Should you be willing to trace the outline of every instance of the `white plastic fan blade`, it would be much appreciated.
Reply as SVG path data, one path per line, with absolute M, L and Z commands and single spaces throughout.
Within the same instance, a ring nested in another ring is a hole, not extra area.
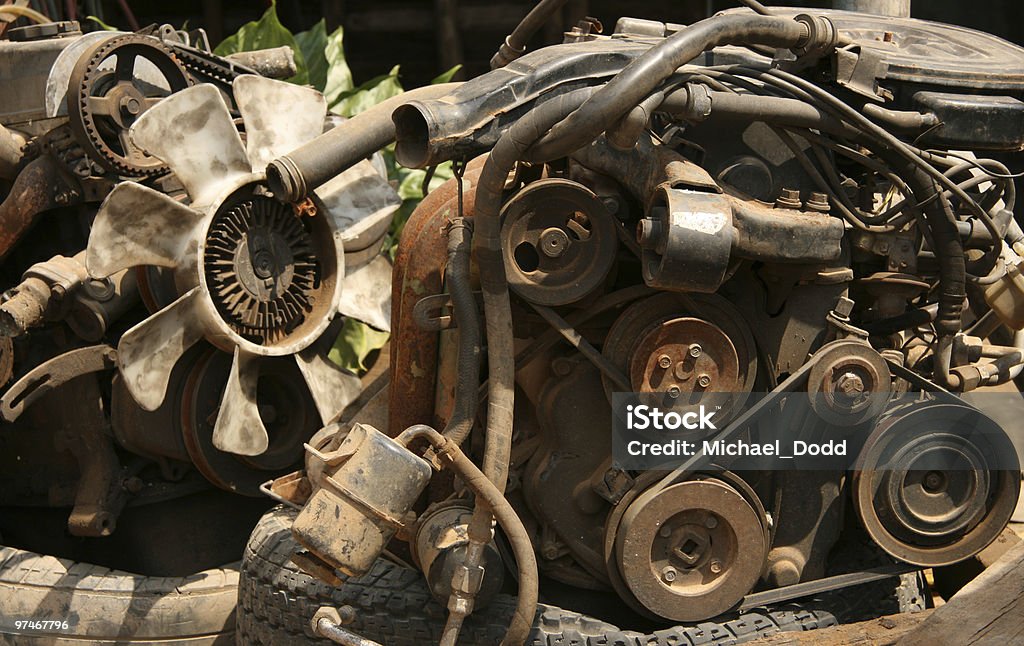
M 212 438 L 213 445 L 219 450 L 239 455 L 254 456 L 264 453 L 269 446 L 269 436 L 260 416 L 257 399 L 257 389 L 259 378 L 259 356 L 245 353 L 236 347 L 228 380 L 217 417 Z
M 298 366 L 307 384 L 323 423 L 327 424 L 333 422 L 346 406 L 357 398 L 362 391 L 362 383 L 359 378 L 345 371 L 330 361 L 324 353 L 318 350 L 318 343 L 294 355 Z
M 152 411 L 158 409 L 165 397 L 171 372 L 183 353 L 201 339 L 204 333 L 198 313 L 200 306 L 199 300 L 204 297 L 200 287 L 191 290 L 169 306 L 141 322 L 123 334 L 118 345 L 118 366 L 129 391 L 137 403 L 145 410 Z
M 159 192 L 134 182 L 123 182 L 114 187 L 98 211 L 91 230 L 86 252 L 86 266 L 92 277 L 103 278 L 134 266 L 151 265 L 174 268 L 178 265 L 186 250 L 196 239 L 198 225 L 205 215 Z
M 393 216 L 401 201 L 397 193 L 385 179 L 380 175 L 369 161 L 363 160 L 317 189 L 316 193 L 328 211 L 330 224 L 347 252 L 364 249 L 386 232 Z
M 320 92 L 314 89 L 255 75 L 248 74 L 237 77 L 232 84 L 234 96 L 245 125 L 247 154 L 254 172 L 263 172 L 270 161 L 297 148 L 322 133 L 327 110 L 326 100 Z
M 250 165 L 243 144 L 226 105 L 218 89 L 212 85 L 202 84 L 175 93 L 150 108 L 130 128 L 131 141 L 147 153 L 165 162 L 182 182 L 194 205 L 205 205 L 217 197 L 226 185 L 250 173 Z
M 380 330 L 390 332 L 392 272 L 392 265 L 384 255 L 378 255 L 367 264 L 352 271 L 347 271 L 342 284 L 341 296 L 338 308 L 339 312 L 347 317 L 364 322 Z

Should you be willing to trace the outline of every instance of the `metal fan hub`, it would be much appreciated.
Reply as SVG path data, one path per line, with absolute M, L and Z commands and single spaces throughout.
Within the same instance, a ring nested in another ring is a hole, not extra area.
M 240 336 L 260 345 L 280 343 L 310 316 L 321 291 L 321 264 L 314 253 L 312 238 L 303 221 L 287 206 L 265 196 L 255 195 L 220 210 L 211 223 L 206 238 L 203 267 L 214 305 L 226 324 Z

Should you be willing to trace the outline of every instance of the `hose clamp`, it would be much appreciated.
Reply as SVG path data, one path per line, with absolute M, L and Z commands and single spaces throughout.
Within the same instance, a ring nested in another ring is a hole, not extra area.
M 834 50 L 838 42 L 838 30 L 830 19 L 821 15 L 799 14 L 794 19 L 805 26 L 807 34 L 792 50 L 797 56 L 819 58 Z

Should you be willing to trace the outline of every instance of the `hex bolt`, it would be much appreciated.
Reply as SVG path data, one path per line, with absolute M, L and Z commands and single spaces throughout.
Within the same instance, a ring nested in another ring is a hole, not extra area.
M 864 393 L 866 388 L 863 379 L 857 374 L 853 372 L 846 372 L 838 377 L 835 382 L 835 386 L 838 391 L 849 396 L 858 395 Z
M 689 353 L 690 357 L 694 358 L 698 358 L 702 355 L 703 351 L 702 347 L 698 344 L 694 343 L 689 346 Z
M 820 192 L 812 192 L 806 204 L 807 210 L 816 212 L 827 213 L 831 211 L 830 197 L 826 193 Z
M 721 561 L 717 559 L 713 559 L 709 564 L 709 568 L 712 573 L 717 574 L 721 573 L 723 568 Z
M 658 357 L 658 364 L 660 368 L 665 369 L 670 368 L 672 364 L 672 360 L 670 356 L 666 354 L 663 354 Z
M 783 188 L 775 204 L 776 208 L 795 209 L 800 209 L 802 205 L 799 190 L 790 188 Z
M 718 525 L 718 518 L 710 514 L 705 521 L 705 526 L 709 529 L 715 529 Z
M 678 385 L 673 385 L 667 389 L 667 393 L 670 398 L 674 399 L 678 399 L 681 395 L 681 390 Z
M 698 383 L 702 388 L 706 388 L 711 385 L 711 380 L 710 376 L 706 374 L 703 374 L 698 377 Z
M 676 579 L 677 575 L 677 571 L 674 567 L 666 566 L 662 571 L 662 578 L 665 582 L 670 583 Z
M 848 319 L 854 308 L 854 301 L 845 297 L 840 297 L 835 305 L 834 312 L 837 316 L 844 319 Z

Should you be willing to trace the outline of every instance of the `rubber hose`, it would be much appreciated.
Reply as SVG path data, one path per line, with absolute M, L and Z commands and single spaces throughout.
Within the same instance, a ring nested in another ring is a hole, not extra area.
M 720 45 L 747 45 L 760 44 L 778 47 L 797 47 L 808 38 L 808 27 L 802 23 L 791 19 L 754 15 L 726 14 L 708 18 L 670 36 L 625 67 L 581 107 L 551 129 L 530 151 L 530 160 L 553 159 L 566 156 L 595 139 L 621 119 L 677 70 L 707 50 Z
M 541 0 L 523 19 L 507 37 L 499 49 L 490 60 L 491 70 L 503 67 L 525 53 L 527 44 L 530 39 L 568 0 Z
M 417 425 L 403 432 L 396 440 L 401 444 L 406 445 L 415 438 L 422 437 L 429 441 L 443 462 L 454 470 L 468 487 L 490 508 L 509 541 L 514 555 L 519 575 L 517 606 L 503 641 L 502 646 L 519 646 L 525 642 L 532 627 L 538 600 L 539 577 L 536 556 L 528 533 L 521 520 L 503 494 L 495 485 L 460 449 L 456 444 L 428 426 Z
M 268 183 L 275 196 L 281 201 L 294 202 L 302 200 L 313 190 L 394 141 L 396 136 L 395 125 L 391 118 L 392 111 L 407 101 L 437 99 L 447 95 L 461 84 L 448 83 L 427 86 L 408 91 L 385 101 L 343 122 L 334 128 L 288 154 L 271 161 L 266 170 Z
M 452 222 L 448 230 L 448 261 L 445 272 L 446 283 L 452 302 L 459 338 L 457 378 L 454 397 L 453 412 L 442 434 L 457 445 L 461 445 L 471 431 L 476 415 L 479 400 L 480 340 L 480 324 L 476 301 L 470 283 L 471 230 L 470 223 L 463 218 Z

